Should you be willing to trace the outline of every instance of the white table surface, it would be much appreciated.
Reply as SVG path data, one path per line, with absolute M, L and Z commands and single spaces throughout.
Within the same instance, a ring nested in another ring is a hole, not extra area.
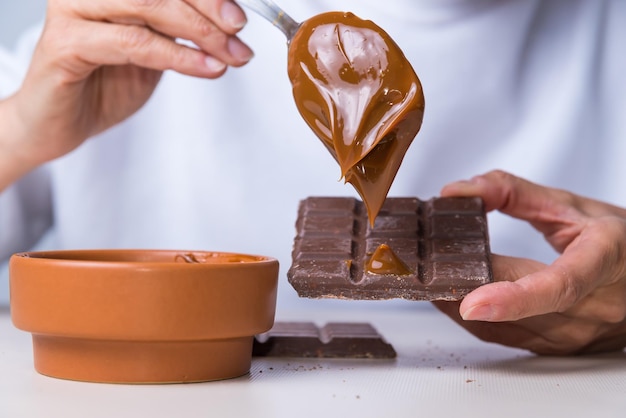
M 426 303 L 387 305 L 385 301 L 368 304 L 355 304 L 344 310 L 345 305 L 304 303 L 301 310 L 277 312 L 277 320 L 313 320 L 322 326 L 326 321 L 371 322 L 399 354 L 396 360 L 253 359 L 250 374 L 239 378 L 217 382 L 165 385 L 118 385 L 75 382 L 46 377 L 36 373 L 33 367 L 30 335 L 12 327 L 8 309 L 0 310 L 0 417 L 94 418 L 101 417 L 343 417 L 508 417 L 626 417 L 626 353 L 570 358 L 537 357 L 526 352 L 479 341 Z

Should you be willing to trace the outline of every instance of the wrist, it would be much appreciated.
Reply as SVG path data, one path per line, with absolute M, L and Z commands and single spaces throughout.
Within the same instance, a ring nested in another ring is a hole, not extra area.
M 39 163 L 35 162 L 34 156 L 29 153 L 27 148 L 27 126 L 22 120 L 17 109 L 17 100 L 15 95 L 0 101 L 0 118 L 3 122 L 0 126 L 0 192 L 6 188 L 43 162 Z

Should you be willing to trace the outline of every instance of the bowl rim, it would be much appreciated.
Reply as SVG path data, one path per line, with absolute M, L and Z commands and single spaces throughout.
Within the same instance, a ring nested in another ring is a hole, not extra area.
M 239 263 L 208 263 L 113 261 L 72 260 L 74 254 L 89 255 L 102 250 L 59 250 L 16 254 L 10 259 L 9 272 L 11 317 L 16 328 L 33 333 L 84 338 L 105 335 L 112 339 L 154 340 L 154 327 L 145 325 L 157 321 L 168 330 L 167 334 L 176 339 L 203 339 L 207 336 L 203 327 L 194 327 L 192 334 L 175 331 L 172 325 L 192 314 L 196 318 L 216 318 L 216 310 L 239 313 L 233 314 L 246 329 L 265 327 L 267 322 L 274 317 L 280 264 L 274 258 L 262 256 L 259 261 Z M 99 330 L 93 331 L 76 318 L 76 312 L 91 313 L 104 307 L 107 312 Z M 240 337 L 241 327 L 218 327 L 220 338 Z M 224 291 L 233 292 L 229 304 L 207 302 L 215 298 L 224 299 Z M 119 318 L 132 318 L 131 334 L 125 327 L 120 331 Z M 165 251 L 166 256 L 179 253 L 175 250 L 130 250 L 140 254 Z M 239 286 L 247 286 L 255 292 L 235 293 Z M 109 257 L 129 250 L 104 250 Z M 61 304 L 64 308 L 53 316 L 49 314 Z M 253 315 L 255 321 L 249 321 L 246 315 Z M 180 294 L 190 298 L 181 302 Z M 63 256 L 65 259 L 41 258 Z M 218 252 L 222 254 L 240 254 Z
M 86 265 L 116 266 L 120 267 L 127 266 L 131 268 L 139 265 L 164 268 L 170 267 L 183 268 L 197 268 L 201 266 L 231 266 L 270 264 L 278 262 L 277 257 L 229 251 L 195 250 L 160 249 L 120 248 L 118 249 L 109 248 L 105 249 L 72 249 L 28 251 L 15 253 L 10 257 L 28 263 Z M 204 261 L 189 262 L 184 259 L 190 256 L 196 258 L 200 256 L 204 256 Z M 165 259 L 166 254 L 171 256 L 171 262 Z

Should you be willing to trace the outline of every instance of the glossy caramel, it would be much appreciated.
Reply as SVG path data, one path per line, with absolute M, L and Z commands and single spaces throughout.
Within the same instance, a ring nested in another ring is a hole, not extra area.
M 381 244 L 376 249 L 366 264 L 365 269 L 368 273 L 384 275 L 395 275 L 399 276 L 408 275 L 412 273 L 408 266 L 399 258 L 387 244 Z
M 360 19 L 351 13 L 330 12 L 317 15 L 303 23 L 289 44 L 288 72 L 293 88 L 294 99 L 302 116 L 340 165 L 342 177 L 354 186 L 364 201 L 372 224 L 382 205 L 408 148 L 421 126 L 424 108 L 424 99 L 420 81 L 402 51 L 386 32 L 371 21 Z

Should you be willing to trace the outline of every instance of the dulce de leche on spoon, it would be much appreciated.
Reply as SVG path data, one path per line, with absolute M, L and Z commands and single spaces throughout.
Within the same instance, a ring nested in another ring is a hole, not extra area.
M 424 108 L 424 98 L 421 84 L 415 72 L 399 47 L 387 33 L 371 21 L 361 19 L 349 12 L 326 12 L 303 21 L 289 42 L 288 61 L 288 74 L 292 84 L 294 98 L 299 112 L 310 127 L 321 140 L 340 165 L 342 177 L 354 186 L 365 203 L 370 223 L 373 223 L 385 199 L 406 152 L 421 126 Z

